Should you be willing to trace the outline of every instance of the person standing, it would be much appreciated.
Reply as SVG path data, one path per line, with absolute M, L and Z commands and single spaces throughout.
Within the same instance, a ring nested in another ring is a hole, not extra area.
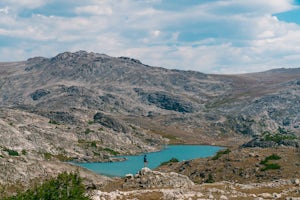
M 144 167 L 148 167 L 148 162 L 147 155 L 144 155 Z

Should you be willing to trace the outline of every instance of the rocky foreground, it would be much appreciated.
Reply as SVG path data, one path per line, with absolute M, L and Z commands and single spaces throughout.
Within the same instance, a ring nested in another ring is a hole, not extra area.
M 123 178 L 118 178 L 110 180 L 97 190 L 90 191 L 91 198 L 96 200 L 113 199 L 193 199 L 252 199 L 256 200 L 271 199 L 300 199 L 300 151 L 296 148 L 282 146 L 277 148 L 239 148 L 228 150 L 223 150 L 212 157 L 180 162 L 170 162 L 157 168 L 158 171 L 153 171 L 147 168 L 142 169 L 135 175 L 129 174 Z
M 106 200 L 123 199 L 164 199 L 168 200 L 175 199 L 195 199 L 199 200 L 210 199 L 220 199 L 224 200 L 231 199 L 253 199 L 257 200 L 270 199 L 275 199 L 300 200 L 300 180 L 296 178 L 290 179 L 284 179 L 268 182 L 245 184 L 224 181 L 215 183 L 196 185 L 190 180 L 186 176 L 175 173 L 165 173 L 154 171 L 144 167 L 141 171 L 134 176 L 129 175 L 113 184 L 119 184 L 120 190 L 109 191 L 106 187 L 107 191 L 95 190 L 89 193 L 93 200 Z

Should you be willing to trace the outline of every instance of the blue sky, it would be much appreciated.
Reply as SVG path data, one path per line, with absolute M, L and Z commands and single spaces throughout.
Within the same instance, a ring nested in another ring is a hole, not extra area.
M 52 57 L 61 52 L 84 50 L 91 52 L 103 53 L 113 56 L 126 56 L 136 58 L 149 65 L 187 70 L 194 70 L 207 73 L 237 73 L 254 72 L 283 67 L 300 67 L 300 0 L 253 0 L 249 1 L 243 0 L 87 0 L 83 1 L 65 0 L 0 0 L 0 62 L 9 61 L 24 60 L 36 56 Z

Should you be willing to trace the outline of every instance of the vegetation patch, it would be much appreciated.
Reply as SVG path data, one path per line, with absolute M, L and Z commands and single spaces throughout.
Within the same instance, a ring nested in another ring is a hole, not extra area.
M 97 145 L 96 141 L 92 141 L 91 143 L 91 147 L 92 147 L 96 148 L 97 146 Z
M 24 192 L 19 193 L 15 196 L 7 197 L 3 199 L 6 200 L 24 200 L 24 199 L 28 200 L 47 199 L 52 200 L 50 199 L 78 200 L 89 200 L 90 198 L 85 195 L 85 189 L 83 183 L 82 185 L 82 180 L 78 172 L 72 173 L 62 172 L 64 173 L 59 174 L 57 178 L 53 178 L 43 183 L 44 184 L 34 186 L 33 188 L 28 190 Z
M 52 119 L 50 119 L 49 122 L 51 124 L 59 125 L 60 124 L 56 121 Z
M 27 151 L 24 149 L 21 151 L 22 155 L 27 155 Z
M 215 156 L 212 157 L 212 160 L 217 160 L 218 159 L 223 155 L 228 154 L 232 151 L 229 149 L 224 149 L 226 150 L 221 150 L 217 152 Z
M 51 159 L 53 155 L 51 153 L 45 152 L 47 153 L 43 153 L 44 159 L 49 160 Z
M 84 133 L 87 135 L 88 134 L 92 132 L 94 132 L 94 131 L 88 128 L 87 128 Z
M 173 157 L 174 158 L 172 158 L 168 161 L 162 162 L 160 165 L 160 166 L 167 165 L 171 163 L 176 163 L 180 161 L 178 159 Z
M 292 140 L 297 139 L 297 138 L 292 131 L 286 130 L 286 129 L 282 127 L 278 127 L 278 129 L 275 134 L 274 132 L 273 134 L 268 131 L 265 131 L 263 134 L 263 139 L 266 141 L 272 141 L 278 143 L 284 140 Z
M 115 156 L 120 154 L 120 153 L 116 151 L 109 148 L 104 148 L 103 150 L 110 153 L 111 154 Z
M 278 143 L 284 140 L 293 140 L 297 138 L 295 135 L 289 134 L 282 134 L 280 133 L 272 134 L 268 132 L 265 132 L 263 136 L 265 141 L 272 141 Z
M 78 142 L 80 144 L 86 148 L 93 147 L 93 148 L 97 148 L 97 142 L 95 141 L 89 141 L 81 139 L 79 139 Z
M 70 161 L 74 159 L 63 154 L 60 154 L 54 155 L 48 152 L 44 152 L 46 153 L 43 153 L 44 159 L 49 160 L 53 158 L 55 158 L 63 162 Z
M 275 163 L 270 163 L 266 164 L 264 168 L 261 169 L 261 171 L 274 170 L 282 168 L 281 167 L 279 164 Z
M 59 155 L 54 155 L 54 157 L 63 162 L 71 161 L 74 159 L 63 154 L 57 154 Z
M 272 170 L 279 169 L 282 167 L 279 164 L 275 163 L 271 163 L 268 161 L 273 160 L 278 160 L 282 158 L 276 154 L 272 154 L 272 155 L 267 157 L 263 160 L 260 163 L 260 164 L 266 166 L 262 168 L 261 171 Z
M 7 153 L 11 156 L 19 156 L 19 153 L 17 151 L 6 148 L 2 149 L 7 152 L 9 152 Z
M 212 174 L 211 173 L 207 176 L 209 177 L 205 180 L 205 183 L 214 183 L 215 181 L 213 178 Z

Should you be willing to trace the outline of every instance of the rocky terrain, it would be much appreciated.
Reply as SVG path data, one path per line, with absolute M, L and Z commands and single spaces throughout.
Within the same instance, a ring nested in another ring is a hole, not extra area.
M 277 69 L 258 73 L 234 75 L 218 75 L 189 71 L 171 70 L 146 65 L 136 59 L 124 57 L 112 57 L 102 54 L 79 51 L 74 53 L 66 52 L 51 58 L 37 57 L 20 62 L 0 63 L 0 184 L 27 184 L 33 179 L 57 173 L 62 169 L 73 169 L 63 162 L 73 160 L 82 162 L 99 161 L 112 161 L 112 156 L 138 153 L 158 150 L 166 143 L 206 144 L 227 146 L 234 149 L 243 144 L 243 149 L 270 148 L 279 148 L 283 146 L 295 149 L 299 148 L 300 124 L 300 68 L 288 69 Z M 180 168 L 190 169 L 183 164 L 178 168 L 169 166 L 171 169 L 186 175 L 194 182 L 201 183 L 207 178 L 208 174 L 201 178 L 202 168 L 193 169 L 194 175 Z M 273 180 L 264 177 L 257 179 L 255 174 L 247 171 L 245 176 L 251 177 L 251 181 Z M 239 170 L 232 162 L 224 172 Z M 249 156 L 248 150 L 242 150 L 235 153 L 243 152 L 240 157 Z M 230 180 L 240 180 L 238 173 Z M 214 177 L 218 181 L 224 180 L 221 175 Z M 82 170 L 82 174 L 88 176 L 88 172 Z M 207 170 L 214 171 L 209 164 Z M 259 158 L 252 156 L 250 160 Z
M 118 199 L 122 200 L 133 199 L 145 200 L 158 199 L 170 200 L 174 199 L 191 200 L 210 200 L 214 199 L 227 200 L 231 199 L 235 200 L 239 200 L 243 199 L 248 200 L 282 199 L 289 200 L 300 200 L 299 187 L 299 179 L 292 179 L 290 180 L 283 180 L 259 183 L 246 184 L 242 184 L 231 182 L 224 181 L 215 183 L 196 185 L 190 187 L 172 188 L 155 188 L 149 189 L 121 190 L 117 190 L 108 192 L 99 190 L 95 190 L 90 193 L 91 199 L 96 200 L 114 200 Z
M 170 162 L 157 168 L 158 171 L 152 171 L 148 168 L 144 168 L 135 175 L 129 174 L 123 178 L 116 178 L 105 183 L 104 186 L 90 192 L 92 199 L 194 199 L 251 199 L 255 200 L 272 199 L 277 199 L 296 200 L 300 199 L 300 150 L 293 147 L 286 147 L 283 146 L 275 148 L 263 148 L 259 147 L 253 148 L 240 148 L 229 150 L 223 150 L 214 156 L 207 158 L 202 158 L 189 161 L 177 162 Z M 270 167 L 274 165 L 279 166 L 277 169 Z

